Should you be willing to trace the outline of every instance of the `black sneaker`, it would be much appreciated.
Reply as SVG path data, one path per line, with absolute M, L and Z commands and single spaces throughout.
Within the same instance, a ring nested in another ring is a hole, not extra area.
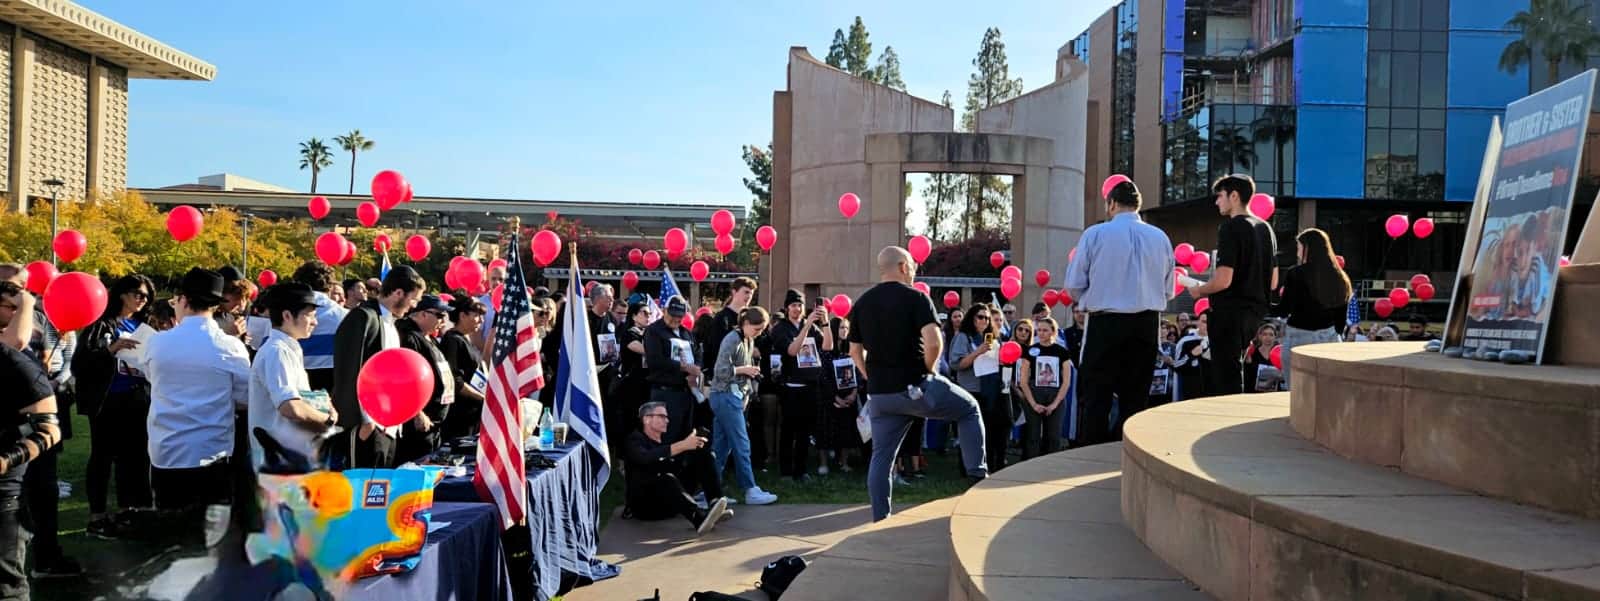
M 114 517 L 103 517 L 91 521 L 86 528 L 87 535 L 104 540 L 116 540 L 122 536 L 123 529 Z
M 62 555 L 51 561 L 36 561 L 35 565 L 30 572 L 30 576 L 35 579 L 63 578 L 83 576 L 84 571 L 80 564 L 70 557 Z

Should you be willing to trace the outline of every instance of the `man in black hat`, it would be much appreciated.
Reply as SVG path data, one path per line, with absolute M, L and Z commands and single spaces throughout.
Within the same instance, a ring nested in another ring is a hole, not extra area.
M 670 428 L 666 433 L 667 440 L 682 440 L 692 428 L 696 401 L 690 390 L 691 386 L 698 386 L 701 376 L 701 367 L 697 365 L 693 334 L 681 325 L 688 310 L 688 303 L 680 296 L 674 296 L 667 300 L 664 316 L 647 327 L 644 334 L 645 362 L 649 369 L 646 378 L 651 387 L 650 401 L 664 404 L 669 415 Z
M 318 325 L 317 313 L 320 306 L 313 290 L 301 282 L 284 282 L 271 287 L 261 302 L 267 309 L 272 328 L 253 360 L 249 394 L 249 428 L 252 433 L 259 428 L 276 442 L 276 446 L 304 457 L 308 469 L 315 464 L 316 454 L 314 440 L 336 424 L 337 414 L 329 403 L 314 403 L 306 398 L 312 389 L 304 365 L 303 352 L 299 342 L 309 337 Z M 268 460 L 257 435 L 251 435 L 252 466 L 259 471 Z M 291 463 L 298 463 L 298 458 L 289 458 Z
M 404 425 L 397 452 L 397 464 L 422 458 L 437 450 L 441 441 L 440 430 L 455 399 L 456 386 L 449 363 L 434 341 L 434 335 L 441 332 L 446 324 L 450 307 L 437 296 L 429 294 L 423 296 L 406 319 L 397 321 L 395 326 L 401 339 L 401 347 L 415 351 L 429 363 L 434 375 L 434 387 L 427 404 L 419 414 Z
M 799 482 L 810 480 L 805 470 L 818 403 L 819 385 L 822 374 L 821 352 L 834 350 L 831 328 L 827 327 L 827 311 L 820 299 L 809 314 L 805 313 L 805 297 L 799 290 L 791 289 L 786 292 L 784 300 L 784 319 L 780 319 L 772 326 L 770 343 L 774 353 L 781 355 L 781 378 L 780 403 L 781 421 L 778 452 L 780 472 Z
M 185 522 L 195 527 L 186 535 L 200 532 L 207 506 L 228 506 L 233 496 L 229 468 L 235 445 L 235 411 L 247 408 L 251 365 L 243 341 L 224 332 L 215 321 L 215 313 L 223 301 L 224 279 L 216 272 L 195 268 L 184 276 L 176 305 L 179 321 L 176 327 L 151 337 L 146 344 L 147 373 L 151 386 L 151 406 L 148 421 L 152 484 L 158 509 L 176 511 Z
M 426 282 L 410 266 L 395 266 L 383 280 L 378 296 L 349 311 L 337 330 L 334 341 L 335 375 L 333 402 L 339 416 L 339 424 L 345 431 L 334 438 L 335 466 L 341 468 L 384 468 L 393 466 L 396 441 L 400 434 L 400 427 L 381 427 L 362 411 L 356 392 L 356 384 L 362 367 L 369 358 L 380 351 L 400 347 L 400 338 L 394 322 L 412 310 L 426 291 Z

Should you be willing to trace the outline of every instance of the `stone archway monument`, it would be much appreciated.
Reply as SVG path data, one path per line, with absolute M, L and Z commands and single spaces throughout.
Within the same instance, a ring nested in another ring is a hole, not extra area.
M 810 295 L 844 293 L 854 297 L 878 281 L 874 260 L 882 246 L 907 244 L 905 187 L 907 173 L 954 173 L 1008 175 L 1014 178 L 1010 257 L 1025 272 L 1023 293 L 1014 300 L 1026 310 L 1042 293 L 1031 275 L 1040 268 L 1052 271 L 1052 287 L 1063 286 L 1066 257 L 1084 230 L 1084 134 L 1086 126 L 1087 84 L 1083 68 L 1069 69 L 1062 80 L 979 114 L 979 132 L 954 132 L 954 114 L 949 108 L 850 75 L 814 59 L 803 47 L 790 49 L 789 89 L 777 92 L 774 99 L 772 222 L 781 234 L 770 261 L 762 266 L 761 303 L 773 308 L 787 288 L 798 288 Z M 861 211 L 846 221 L 837 210 L 837 198 L 848 191 L 861 197 Z

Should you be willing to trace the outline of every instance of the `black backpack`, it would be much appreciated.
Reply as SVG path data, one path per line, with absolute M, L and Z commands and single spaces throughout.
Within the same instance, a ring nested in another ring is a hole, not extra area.
M 793 555 L 788 555 L 766 565 L 763 570 L 761 578 L 757 583 L 757 587 L 774 601 L 778 599 L 807 566 L 807 562 L 801 557 Z

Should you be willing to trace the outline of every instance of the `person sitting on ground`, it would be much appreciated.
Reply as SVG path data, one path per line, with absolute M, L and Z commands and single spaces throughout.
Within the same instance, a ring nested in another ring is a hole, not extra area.
M 712 464 L 707 438 L 695 431 L 677 442 L 667 442 L 663 438 L 670 424 L 666 403 L 653 401 L 642 404 L 638 413 L 642 428 L 629 434 L 624 448 L 626 464 L 626 493 L 628 512 L 634 517 L 644 520 L 661 520 L 677 514 L 689 520 L 700 535 L 708 532 L 721 520 L 731 515 Z M 707 508 L 701 508 L 686 490 L 697 483 L 703 490 L 707 501 Z

